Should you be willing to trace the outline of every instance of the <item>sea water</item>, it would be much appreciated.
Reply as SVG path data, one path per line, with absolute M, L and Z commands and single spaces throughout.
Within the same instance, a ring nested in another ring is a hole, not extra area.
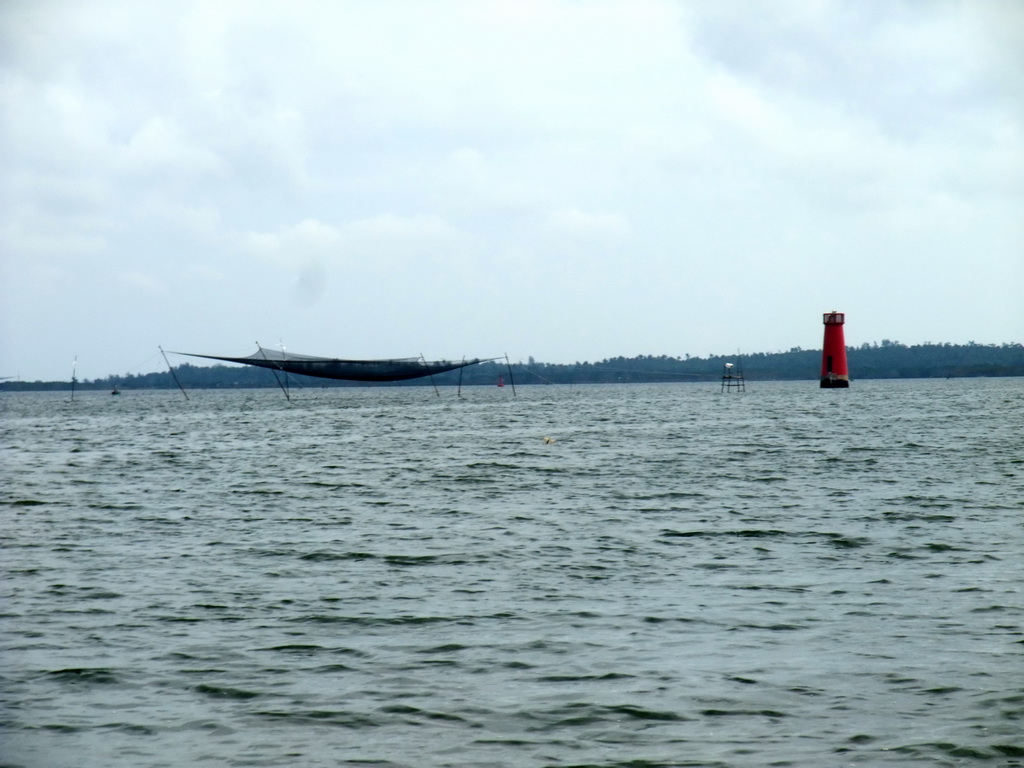
M 228 391 L 85 393 L 9 393 L 0 397 L 2 596 L 0 611 L 0 764 L 7 766 L 509 766 L 1004 766 L 1024 763 L 1024 379 L 856 381 L 849 390 L 819 390 L 816 382 L 748 382 L 746 392 L 721 392 L 716 384 L 497 387 L 318 389 Z

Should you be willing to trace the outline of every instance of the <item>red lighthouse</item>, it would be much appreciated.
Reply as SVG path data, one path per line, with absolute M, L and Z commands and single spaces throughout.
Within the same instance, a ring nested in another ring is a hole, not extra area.
M 824 314 L 823 321 L 825 326 L 820 388 L 849 388 L 849 380 L 843 327 L 844 323 L 844 313 L 832 312 Z

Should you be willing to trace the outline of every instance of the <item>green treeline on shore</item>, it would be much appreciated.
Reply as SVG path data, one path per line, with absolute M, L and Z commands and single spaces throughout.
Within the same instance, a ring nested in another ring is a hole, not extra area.
M 484 363 L 462 369 L 461 385 L 494 385 L 500 377 L 511 384 L 551 384 L 692 382 L 720 380 L 726 362 L 740 366 L 747 380 L 816 380 L 820 374 L 821 351 L 795 348 L 785 352 L 676 357 L 647 355 L 611 358 L 594 363 L 552 364 L 533 361 L 511 363 L 511 371 L 505 361 Z M 847 349 L 850 379 L 931 378 L 995 376 L 1024 376 L 1024 344 L 987 345 L 972 343 L 964 345 L 926 343 L 912 346 L 886 340 Z M 173 369 L 185 389 L 215 389 L 276 387 L 283 383 L 283 373 L 257 367 L 228 365 L 197 366 L 186 362 Z M 178 387 L 169 371 L 155 373 L 114 375 L 75 383 L 81 390 L 119 389 L 165 389 Z M 289 375 L 287 385 L 296 387 L 457 385 L 461 382 L 459 370 L 406 382 L 379 384 L 337 381 Z M 38 382 L 0 381 L 0 391 L 61 390 L 70 388 L 70 381 Z

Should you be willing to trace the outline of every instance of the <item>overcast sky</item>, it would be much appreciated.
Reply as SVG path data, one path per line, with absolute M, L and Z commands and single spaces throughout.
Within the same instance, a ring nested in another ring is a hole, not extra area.
M 0 5 L 0 92 L 2 100 L 0 231 L 0 376 L 67 380 L 76 355 L 80 379 L 165 369 L 157 348 L 216 354 L 251 354 L 256 344 L 337 357 L 490 357 L 570 362 L 643 354 L 691 355 L 821 348 L 823 311 L 846 311 L 846 342 L 1024 342 L 1024 3 L 1017 0 L 790 0 L 720 2 L 659 0 L 199 2 L 4 0 Z

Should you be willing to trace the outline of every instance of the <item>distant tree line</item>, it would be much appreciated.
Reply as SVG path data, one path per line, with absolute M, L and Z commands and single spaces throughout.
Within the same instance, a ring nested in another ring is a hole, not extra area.
M 556 364 L 536 362 L 532 357 L 525 363 L 488 362 L 462 369 L 461 385 L 494 385 L 501 379 L 508 385 L 551 384 L 683 382 L 718 381 L 727 362 L 739 367 L 748 380 L 816 380 L 820 373 L 821 351 L 796 347 L 784 352 L 675 357 L 647 355 L 611 358 L 593 363 Z M 851 379 L 928 378 L 995 376 L 1024 376 L 1024 347 L 1021 343 L 956 345 L 948 343 L 931 343 L 909 346 L 888 339 L 847 349 Z M 454 386 L 460 383 L 459 370 L 413 381 L 378 384 L 338 381 L 289 375 L 258 367 L 227 365 L 198 366 L 186 363 L 173 367 L 179 381 L 187 389 L 222 389 L 288 386 L 310 388 L 360 386 Z M 165 389 L 178 387 L 169 371 L 155 373 L 114 375 L 75 383 L 82 390 L 119 389 Z M 0 381 L 0 391 L 70 389 L 70 382 L 36 382 Z

